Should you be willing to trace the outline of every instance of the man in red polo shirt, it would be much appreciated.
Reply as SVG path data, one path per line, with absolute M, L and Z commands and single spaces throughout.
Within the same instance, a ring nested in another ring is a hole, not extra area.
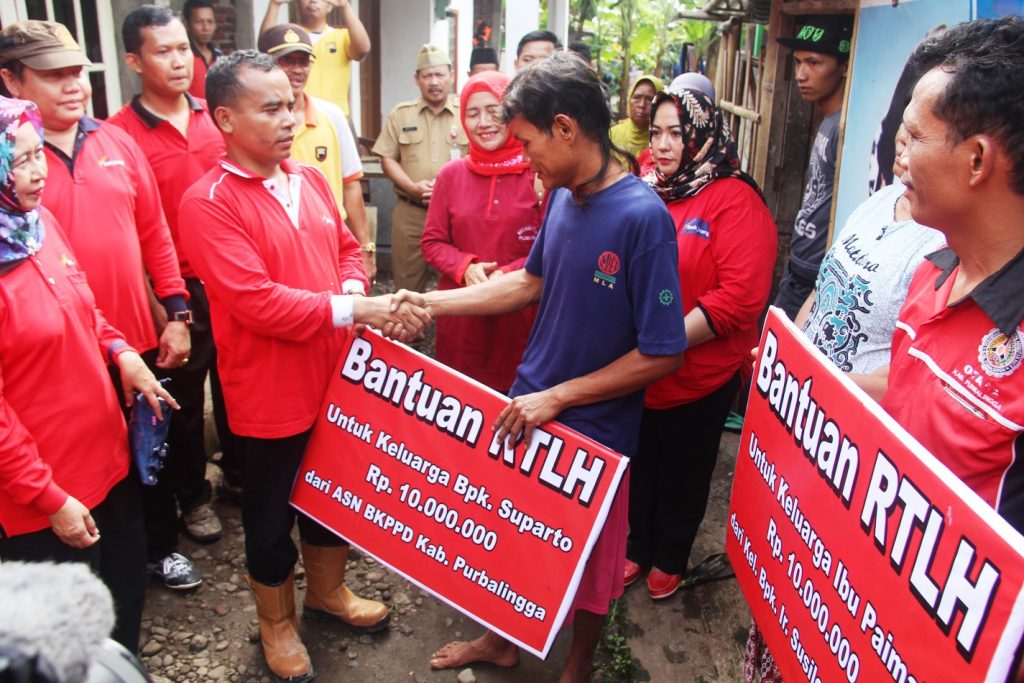
M 928 256 L 915 275 L 894 335 L 887 390 L 881 404 L 895 419 L 1014 526 L 1024 532 L 1024 461 L 1019 457 L 1024 447 L 1024 172 L 1024 139 L 1019 132 L 1024 110 L 1024 19 L 1014 17 L 963 23 L 918 47 L 910 62 L 922 74 L 903 119 L 910 139 L 901 157 L 908 170 L 902 178 L 914 220 L 942 231 L 950 246 Z
M 330 187 L 320 170 L 288 160 L 296 127 L 290 111 L 294 101 L 289 82 L 272 57 L 249 50 L 223 57 L 211 68 L 207 80 L 208 104 L 227 145 L 226 157 L 187 191 L 181 205 L 179 232 L 183 249 L 207 288 L 228 415 L 245 463 L 242 509 L 247 564 L 266 662 L 276 676 L 291 681 L 306 681 L 314 676 L 310 659 L 298 635 L 294 599 L 294 564 L 299 556 L 290 534 L 297 516 L 307 581 L 304 616 L 338 620 L 370 633 L 387 627 L 390 615 L 384 604 L 355 596 L 344 583 L 348 547 L 338 536 L 289 506 L 289 497 L 317 412 L 351 325 L 401 323 L 410 336 L 419 333 L 428 316 L 420 309 L 398 321 L 389 314 L 391 295 L 372 298 L 360 296 L 368 287 L 358 243 L 342 221 Z
M 187 0 L 182 9 L 182 19 L 187 30 L 193 55 L 193 80 L 188 90 L 194 97 L 205 99 L 205 80 L 208 69 L 217 59 L 225 54 L 211 42 L 217 28 L 213 0 Z
M 176 540 L 179 526 L 176 505 L 181 507 L 185 533 L 196 541 L 208 543 L 221 538 L 222 526 L 211 504 L 211 489 L 205 477 L 204 411 L 206 375 L 216 361 L 205 290 L 181 251 L 177 238 L 178 206 L 186 188 L 214 165 L 223 152 L 223 141 L 205 110 L 204 102 L 193 98 L 186 92 L 191 80 L 191 56 L 186 29 L 167 8 L 147 5 L 133 11 L 126 17 L 122 30 L 127 66 L 140 76 L 143 91 L 109 120 L 127 132 L 144 152 L 156 178 L 164 213 L 175 243 L 180 268 L 189 292 L 192 314 L 190 363 L 166 373 L 182 407 L 171 424 L 166 474 L 148 496 L 147 525 L 152 535 L 150 561 L 155 564 L 172 538 Z M 221 429 L 222 449 L 231 450 L 230 434 Z M 221 402 L 214 400 L 215 413 L 222 413 Z M 218 387 L 215 376 L 211 384 Z
M 0 34 L 5 40 L 0 48 L 0 76 L 8 94 L 37 103 L 42 117 L 49 173 L 45 204 L 62 225 L 95 293 L 98 306 L 153 369 L 168 370 L 186 364 L 190 351 L 186 290 L 161 205 L 158 188 L 146 157 L 132 139 L 116 126 L 97 122 L 85 114 L 85 103 L 91 92 L 82 67 L 90 63 L 64 26 L 53 22 L 29 21 L 9 25 Z M 201 580 L 177 550 L 176 512 L 171 525 L 160 537 L 152 531 L 152 515 L 146 515 L 150 559 L 174 588 L 196 586 Z M 147 278 L 161 306 L 153 307 L 169 321 L 159 332 L 154 325 L 147 289 Z M 148 513 L 154 490 L 146 489 L 143 498 Z M 160 478 L 164 481 L 174 476 L 169 472 Z

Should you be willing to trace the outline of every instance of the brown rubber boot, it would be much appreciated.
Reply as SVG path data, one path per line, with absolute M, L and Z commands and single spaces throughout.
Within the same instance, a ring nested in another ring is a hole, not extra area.
M 255 598 L 260 634 L 265 660 L 270 671 L 278 678 L 289 683 L 302 683 L 314 679 L 314 672 L 308 653 L 299 636 L 294 596 L 294 571 L 282 584 L 275 586 L 263 585 L 250 577 L 246 577 Z
M 324 621 L 339 621 L 349 625 L 358 632 L 372 633 L 385 629 L 390 622 L 390 612 L 384 604 L 356 596 L 345 584 L 345 570 L 350 546 L 320 547 L 302 543 L 301 547 L 307 582 L 303 616 Z

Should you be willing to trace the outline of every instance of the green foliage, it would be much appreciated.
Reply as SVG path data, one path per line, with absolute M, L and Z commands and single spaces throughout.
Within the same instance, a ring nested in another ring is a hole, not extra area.
M 629 624 L 626 618 L 624 599 L 619 599 L 610 604 L 605 626 L 602 632 L 595 655 L 597 669 L 607 683 L 632 683 L 638 680 L 639 670 L 628 643 Z
M 611 86 L 614 94 L 618 95 L 628 90 L 630 73 L 652 73 L 664 78 L 670 77 L 683 44 L 688 42 L 694 45 L 699 55 L 706 54 L 716 36 L 715 23 L 681 19 L 678 15 L 681 10 L 694 9 L 705 5 L 705 0 L 570 0 L 570 40 L 583 39 L 590 43 L 603 79 Z M 621 116 L 625 115 L 624 106 L 620 111 Z
M 633 53 L 644 53 L 649 50 L 655 38 L 656 33 L 654 27 L 649 25 L 643 25 L 635 30 L 631 43 Z

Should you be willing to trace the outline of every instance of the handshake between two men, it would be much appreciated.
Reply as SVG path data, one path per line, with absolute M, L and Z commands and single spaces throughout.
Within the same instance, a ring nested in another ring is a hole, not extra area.
M 432 318 L 447 316 L 492 316 L 514 311 L 539 301 L 543 285 L 542 279 L 529 273 L 523 268 L 468 287 L 432 291 L 424 294 L 401 289 L 390 297 L 389 317 L 380 328 L 385 337 L 401 341 L 415 336 Z M 579 394 L 572 388 L 577 384 L 586 384 L 586 378 L 578 378 L 538 392 L 516 395 L 497 417 L 492 426 L 499 440 L 505 440 L 511 445 L 521 438 L 530 443 L 534 429 L 556 418 L 566 408 L 574 404 Z M 410 330 L 409 325 L 420 325 L 415 332 Z
M 367 325 L 379 330 L 386 338 L 401 342 L 410 342 L 416 339 L 431 322 L 431 317 L 427 308 L 407 301 L 397 300 L 392 293 L 372 297 L 352 296 L 351 323 L 358 334 Z

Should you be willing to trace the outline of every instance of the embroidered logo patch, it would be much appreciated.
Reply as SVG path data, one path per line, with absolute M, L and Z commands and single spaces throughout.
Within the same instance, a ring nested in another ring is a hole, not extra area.
M 682 227 L 683 234 L 691 234 L 704 239 L 710 239 L 710 232 L 708 223 L 701 219 L 696 217 L 686 219 Z
M 659 303 L 664 306 L 668 306 L 672 304 L 674 300 L 674 296 L 672 292 L 667 289 L 663 289 L 659 294 Z
M 537 226 L 531 225 L 527 225 L 519 228 L 516 233 L 519 241 L 535 241 L 538 235 L 539 230 Z
M 328 154 L 328 150 L 326 146 L 315 146 L 315 156 L 317 160 L 321 162 L 327 159 Z
M 602 272 L 609 275 L 615 275 L 619 271 L 621 266 L 619 257 L 615 253 L 606 251 L 600 255 L 598 262 L 598 266 L 601 271 Z
M 619 271 L 621 267 L 621 262 L 618 255 L 609 251 L 605 251 L 599 256 L 597 261 L 598 269 L 594 271 L 593 281 L 612 290 L 616 282 L 616 275 Z
M 1009 338 L 998 329 L 994 328 L 984 336 L 978 349 L 978 359 L 985 373 L 992 377 L 1001 378 L 1013 374 L 1020 366 L 1024 357 L 1024 336 L 1019 329 Z

